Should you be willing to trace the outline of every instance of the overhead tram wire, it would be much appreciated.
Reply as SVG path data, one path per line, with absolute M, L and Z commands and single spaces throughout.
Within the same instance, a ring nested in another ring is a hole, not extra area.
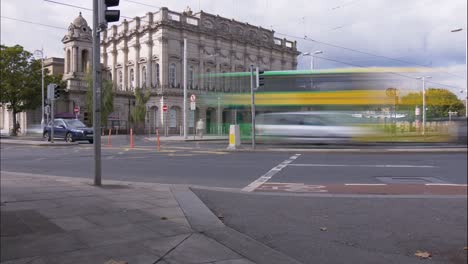
M 359 65 L 336 60 L 324 57 L 319 56 L 315 56 L 315 58 L 318 58 L 331 61 L 340 63 L 351 66 L 362 68 L 368 68 L 365 66 Z M 430 83 L 435 84 L 446 87 L 458 89 L 459 87 L 451 85 L 444 84 L 436 82 L 426 80 L 426 83 Z M 391 74 L 397 75 L 403 77 L 414 80 L 416 80 L 416 78 L 411 76 L 405 75 L 400 73 L 392 72 L 388 72 Z
M 1 18 L 7 19 L 20 22 L 31 24 L 38 25 L 51 28 L 63 30 L 67 30 L 67 28 L 60 27 L 46 24 L 30 21 L 14 18 L 9 17 L 5 16 L 1 16 Z
M 427 67 L 426 65 L 420 64 L 399 59 L 389 57 L 368 52 L 358 50 L 341 46 L 334 44 L 321 41 L 313 39 L 306 37 L 301 37 L 283 33 L 275 32 L 276 34 L 292 38 L 299 39 L 322 44 L 325 45 L 350 51 L 367 55 L 371 56 L 378 57 L 403 63 L 415 65 L 423 67 Z M 92 9 L 79 6 L 51 0 L 43 0 L 47 2 L 77 8 L 89 11 L 92 11 Z M 465 77 L 455 74 L 443 71 L 440 71 L 446 74 L 463 79 L 467 79 Z M 144 5 L 148 5 L 146 4 L 130 0 L 126 0 L 127 2 Z M 121 15 L 121 17 L 129 19 L 133 19 L 132 17 L 128 17 Z M 150 21 L 143 21 L 146 22 Z
M 3 16 L 0 17 L 3 18 L 21 22 L 31 24 L 42 26 L 49 27 L 54 29 L 67 30 L 67 28 L 63 28 L 51 25 L 44 24 L 31 21 L 30 21 L 19 19 Z M 340 63 L 346 65 L 362 68 L 366 68 L 365 66 L 349 63 L 329 58 L 318 56 L 314 56 L 317 58 L 335 62 Z M 459 89 L 459 87 L 454 86 L 440 83 L 432 81 L 427 81 L 425 82 L 430 83 L 446 87 Z M 413 77 L 397 73 L 391 72 L 389 73 L 397 75 L 407 78 L 414 79 Z M 211 58 L 214 60 L 218 55 L 213 56 L 213 54 L 209 55 L 206 55 L 207 58 Z M 190 55 L 196 56 L 200 55 L 197 53 L 191 53 L 190 51 Z
M 157 8 L 161 8 L 160 7 L 144 3 L 139 2 L 137 1 L 129 0 L 125 0 L 123 1 L 128 2 L 141 5 L 149 7 Z
M 55 4 L 71 7 L 79 9 L 88 11 L 92 11 L 92 9 L 90 8 L 80 6 L 76 5 L 69 4 L 61 2 L 50 0 L 43 0 L 43 1 Z M 131 17 L 120 15 L 120 17 L 128 19 L 133 19 L 135 18 Z M 149 23 L 149 21 L 143 20 L 142 21 Z
M 341 46 L 334 44 L 321 41 L 313 39 L 306 37 L 301 37 L 283 33 L 275 32 L 276 34 L 292 38 L 304 40 L 321 44 L 332 47 L 346 50 L 371 56 L 383 58 L 389 60 L 395 61 L 407 64 L 420 66 L 423 67 L 427 67 L 427 65 L 420 64 L 404 60 L 393 58 L 364 51 L 354 49 Z M 441 71 L 442 72 L 448 75 L 451 75 L 462 79 L 466 79 L 465 77 L 455 74 L 449 72 Z
M 301 39 L 303 39 L 307 41 L 314 42 L 333 47 L 347 50 L 367 55 L 372 56 L 383 58 L 408 64 L 412 64 L 424 67 L 426 67 L 427 66 L 423 65 L 403 60 L 393 58 L 368 52 L 362 51 L 333 44 L 325 42 L 312 39 L 305 37 L 305 38 L 287 34 L 275 32 L 276 34 L 292 38 Z M 89 11 L 92 11 L 92 9 L 75 5 L 65 3 L 51 0 L 43 0 L 46 2 L 77 8 Z M 464 79 L 466 79 L 464 77 L 454 74 L 446 72 L 442 72 L 444 73 Z M 133 18 L 120 15 L 122 16 L 121 17 L 130 19 L 134 19 Z M 413 77 L 409 76 L 402 75 L 402 76 L 403 76 L 414 79 Z M 444 86 L 449 87 L 458 88 L 453 86 L 447 85 Z M 363 66 L 351 65 L 353 66 L 360 67 L 365 67 Z M 127 1 L 132 3 L 136 1 L 132 1 L 127 0 Z M 402 74 L 399 74 L 395 73 L 394 74 L 400 75 Z M 150 21 L 146 21 L 144 22 L 148 22 Z M 430 82 L 429 80 L 428 83 Z

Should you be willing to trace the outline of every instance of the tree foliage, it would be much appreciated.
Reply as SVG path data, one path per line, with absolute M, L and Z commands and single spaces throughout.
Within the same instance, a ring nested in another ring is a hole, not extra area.
M 0 45 L 0 103 L 13 113 L 13 118 L 14 128 L 11 134 L 16 135 L 17 130 L 16 123 L 16 114 L 28 110 L 36 109 L 41 103 L 41 65 L 40 61 L 34 59 L 31 53 L 25 50 L 22 46 L 18 45 L 10 47 L 2 45 Z
M 146 114 L 146 104 L 150 98 L 150 94 L 147 90 L 145 93 L 143 89 L 137 87 L 136 89 L 135 87 L 135 106 L 132 110 L 131 113 L 131 122 L 136 125 L 138 126 L 142 124 L 145 120 Z
M 113 101 L 114 101 L 113 86 L 112 82 L 110 80 L 102 79 L 101 99 L 101 124 L 105 126 L 107 125 L 107 121 L 109 116 L 114 110 L 114 106 Z M 85 77 L 86 82 L 88 87 L 86 97 L 86 107 L 88 114 L 88 122 L 87 120 L 88 125 L 92 125 L 93 115 L 93 86 L 92 75 L 88 72 Z
M 446 89 L 434 88 L 430 88 L 426 90 L 426 112 L 427 118 L 435 118 L 448 117 L 448 111 L 457 112 L 459 116 L 463 115 L 465 107 L 462 101 L 458 99 L 456 95 L 450 91 Z M 414 110 L 416 106 L 422 107 L 423 102 L 422 97 L 422 92 L 418 92 L 414 93 L 410 93 L 406 95 L 401 98 L 401 102 L 402 106 L 401 109 L 408 110 L 411 115 L 414 115 Z

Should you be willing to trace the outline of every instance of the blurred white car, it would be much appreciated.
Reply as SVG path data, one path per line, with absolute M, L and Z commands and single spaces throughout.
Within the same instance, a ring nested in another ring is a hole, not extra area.
M 273 113 L 259 114 L 256 118 L 256 139 L 260 142 L 267 142 L 282 141 L 296 143 L 312 142 L 317 143 L 331 143 L 337 141 L 349 141 L 356 137 L 360 137 L 373 134 L 371 129 L 359 126 L 363 119 L 356 117 L 351 114 L 336 112 L 283 112 L 281 113 Z

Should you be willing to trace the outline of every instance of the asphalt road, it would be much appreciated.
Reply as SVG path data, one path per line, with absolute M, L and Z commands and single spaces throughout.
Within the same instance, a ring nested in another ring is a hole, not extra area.
M 347 263 L 373 264 L 378 263 L 394 264 L 407 263 L 441 263 L 464 264 L 467 260 L 467 251 L 463 249 L 467 244 L 467 198 L 406 198 L 336 197 L 313 197 L 279 196 L 273 194 L 235 193 L 195 189 L 194 191 L 213 212 L 222 218 L 225 224 L 266 244 L 304 263 L 338 264 Z M 414 255 L 418 250 L 431 253 L 432 259 L 420 259 Z
M 122 147 L 102 148 L 103 180 L 108 179 L 194 185 L 242 189 L 256 181 L 263 175 L 269 173 L 268 183 L 284 183 L 309 185 L 326 184 L 383 184 L 395 177 L 402 179 L 409 179 L 408 183 L 466 184 L 467 166 L 467 155 L 463 153 L 348 153 L 266 152 L 231 152 L 221 151 L 217 143 L 196 142 L 184 143 L 164 143 L 158 153 L 155 146 L 138 146 L 133 149 Z M 87 144 L 65 147 L 41 147 L 10 145 L 2 144 L 1 149 L 1 170 L 78 177 L 92 177 L 93 157 L 92 145 Z M 296 154 L 297 158 L 275 170 L 280 165 Z
M 466 221 L 467 202 L 466 197 L 467 153 L 392 153 L 326 152 L 288 151 L 230 152 L 222 151 L 225 145 L 213 142 L 164 142 L 159 153 L 153 142 L 139 142 L 133 150 L 123 143 L 102 149 L 103 178 L 104 185 L 106 179 L 177 184 L 186 184 L 198 186 L 195 191 L 214 213 L 222 217 L 226 224 L 304 263 L 420 263 L 424 261 L 432 263 L 466 263 L 467 230 Z M 84 144 L 61 147 L 39 147 L 1 144 L 1 170 L 8 171 L 92 178 L 93 156 L 92 145 Z M 432 260 L 420 260 L 413 254 L 418 250 L 427 251 L 433 254 Z M 411 196 L 395 196 L 387 194 L 408 194 Z M 380 196 L 359 194 L 386 194 Z

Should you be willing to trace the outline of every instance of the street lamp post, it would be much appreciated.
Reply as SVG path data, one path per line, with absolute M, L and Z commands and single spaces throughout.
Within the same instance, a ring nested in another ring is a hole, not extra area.
M 468 78 L 468 34 L 467 37 L 465 40 L 465 68 L 466 78 Z M 468 79 L 466 84 L 465 82 L 465 117 L 468 118 Z M 450 31 L 453 32 L 451 33 L 463 31 L 463 28 L 456 28 Z
M 421 77 L 417 77 L 417 79 L 421 79 L 422 81 L 422 90 L 423 108 L 423 119 L 422 130 L 422 134 L 425 135 L 426 119 L 426 97 L 425 80 L 433 77 L 429 76 L 423 76 Z
M 314 55 L 321 54 L 323 54 L 323 51 L 319 50 L 314 52 L 309 52 L 303 53 L 303 56 L 309 56 L 311 57 L 310 68 L 312 70 L 314 70 L 315 66 L 314 68 Z
M 41 62 L 41 75 L 42 89 L 41 98 L 42 102 L 41 107 L 41 129 L 44 129 L 44 110 L 45 106 L 44 99 L 44 56 L 43 49 L 39 50 L 36 50 L 35 52 L 36 54 L 40 54 Z
M 310 70 L 313 71 L 314 69 L 314 55 L 318 54 L 322 54 L 324 52 L 320 50 L 317 51 L 313 52 L 307 52 L 303 53 L 303 56 L 309 56 L 311 57 L 310 66 Z M 313 87 L 313 80 L 311 77 L 311 90 Z

